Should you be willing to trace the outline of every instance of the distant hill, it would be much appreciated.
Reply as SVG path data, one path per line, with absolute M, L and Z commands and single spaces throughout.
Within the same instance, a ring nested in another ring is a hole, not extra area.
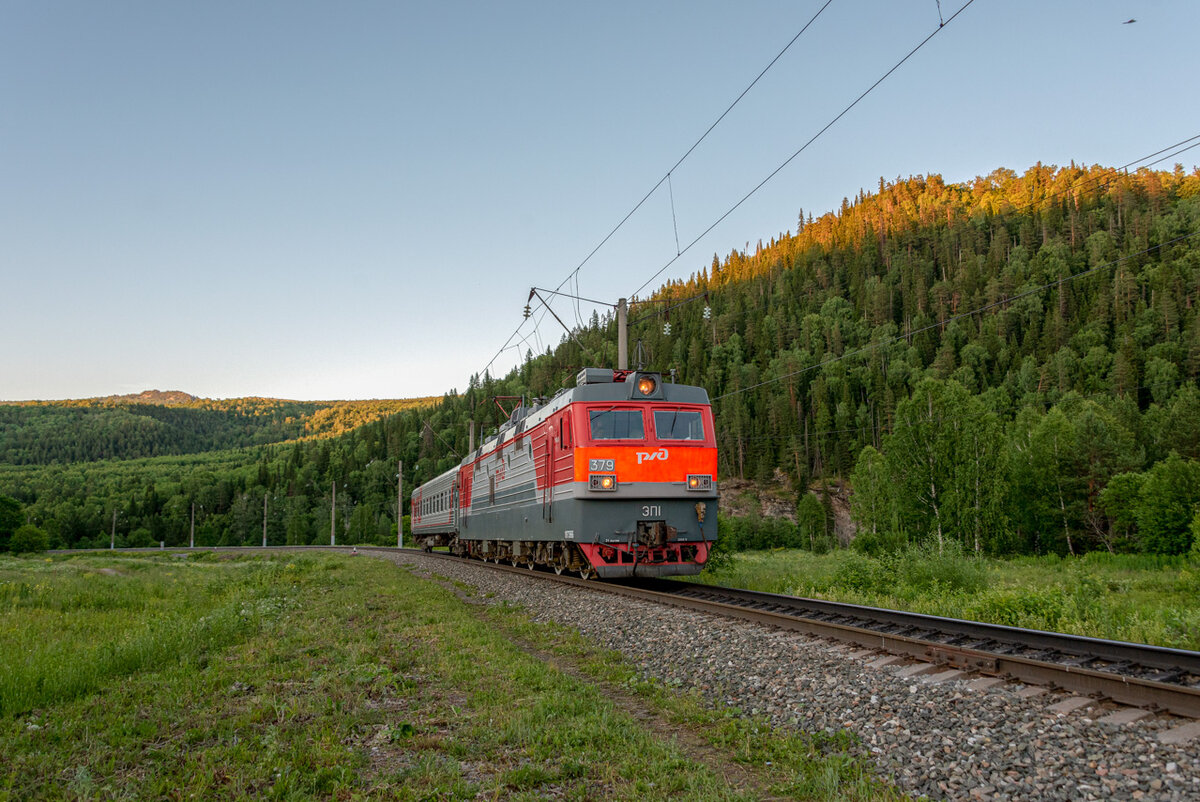
M 404 410 L 430 403 L 431 399 L 306 402 L 266 398 L 202 399 L 181 391 L 148 390 L 141 393 L 72 400 L 0 403 L 0 464 L 42 465 L 192 454 L 337 435 Z
M 156 390 L 146 390 L 136 394 L 132 394 L 106 397 L 99 400 L 110 401 L 124 401 L 138 403 L 164 405 L 178 405 L 191 403 L 200 399 L 195 396 L 179 390 L 162 391 Z
M 110 405 L 120 403 L 138 403 L 162 405 L 175 405 L 188 404 L 201 400 L 200 398 L 179 390 L 162 391 L 155 389 L 130 394 L 83 398 L 84 399 L 24 400 L 12 401 L 0 400 L 0 405 L 39 405 L 50 404 L 73 405 Z

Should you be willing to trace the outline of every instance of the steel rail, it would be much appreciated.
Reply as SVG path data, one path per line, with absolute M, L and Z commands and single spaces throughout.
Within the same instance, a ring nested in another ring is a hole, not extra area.
M 1001 625 L 844 603 L 660 579 L 653 587 L 663 592 L 716 600 L 737 599 L 739 603 L 745 603 L 839 623 L 876 622 L 895 627 L 894 633 L 929 631 L 952 640 L 945 645 L 966 645 L 986 642 L 1041 652 L 1053 650 L 1067 655 L 1115 665 L 1145 667 L 1149 673 L 1182 672 L 1200 679 L 1200 652 Z M 983 650 L 997 651 L 994 647 Z
M 1200 652 L 1098 639 L 877 608 L 668 580 L 629 582 L 596 582 L 503 565 L 469 561 L 490 568 L 656 603 L 695 610 L 849 643 L 915 659 L 1079 694 L 1109 699 L 1117 703 L 1200 719 L 1200 683 L 1200 667 Z M 455 560 L 461 559 L 444 553 L 426 552 L 426 556 Z M 395 548 L 377 550 L 397 553 Z

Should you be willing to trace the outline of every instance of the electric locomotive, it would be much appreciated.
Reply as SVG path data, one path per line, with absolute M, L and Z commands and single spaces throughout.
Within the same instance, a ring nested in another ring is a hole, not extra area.
M 576 388 L 565 388 L 548 401 L 517 407 L 503 425 L 455 468 L 416 488 L 411 496 L 411 526 L 414 539 L 424 547 L 447 546 L 454 554 L 530 567 L 544 566 L 589 577 L 611 578 L 696 574 L 703 568 L 717 535 L 717 454 L 711 406 L 705 389 L 666 381 L 656 372 L 585 368 L 577 376 Z

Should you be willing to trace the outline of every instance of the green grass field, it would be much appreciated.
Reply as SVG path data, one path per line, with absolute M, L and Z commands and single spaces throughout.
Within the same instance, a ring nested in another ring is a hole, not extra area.
M 703 573 L 698 581 L 749 589 L 833 600 L 1023 627 L 1196 650 L 1200 647 L 1200 563 L 1195 558 L 1091 553 L 1082 558 L 1024 557 L 1005 560 L 977 559 L 950 550 L 940 555 L 928 549 L 912 549 L 900 554 L 876 558 L 845 550 L 819 555 L 801 549 L 734 553 L 720 569 Z
M 816 736 L 773 730 L 762 722 L 638 679 L 619 655 L 596 651 L 570 630 L 532 622 L 518 607 L 473 605 L 465 591 L 379 559 L 328 554 L 166 554 L 128 556 L 89 555 L 0 561 L 0 799 L 476 799 L 756 799 L 899 799 L 899 794 L 872 778 L 851 737 Z

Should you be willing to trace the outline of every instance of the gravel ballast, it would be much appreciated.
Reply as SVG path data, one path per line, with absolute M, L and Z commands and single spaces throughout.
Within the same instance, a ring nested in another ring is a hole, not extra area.
M 1159 742 L 1157 735 L 1184 722 L 1170 717 L 1151 717 L 1119 727 L 1096 722 L 1114 708 L 1097 704 L 1060 715 L 1047 709 L 1065 696 L 1052 693 L 1030 698 L 1019 698 L 1020 685 L 1001 684 L 986 690 L 968 690 L 972 676 L 934 684 L 924 677 L 898 677 L 897 666 L 875 668 L 866 665 L 879 655 L 856 657 L 857 647 L 835 644 L 801 634 L 496 571 L 483 566 L 406 554 L 390 558 L 476 587 L 485 603 L 519 602 L 533 618 L 574 627 L 598 646 L 618 651 L 645 676 L 672 686 L 699 690 L 717 705 L 733 707 L 806 732 L 847 730 L 857 735 L 883 775 L 908 792 L 939 799 L 1049 800 L 1111 799 L 1200 800 L 1200 741 L 1173 746 Z

